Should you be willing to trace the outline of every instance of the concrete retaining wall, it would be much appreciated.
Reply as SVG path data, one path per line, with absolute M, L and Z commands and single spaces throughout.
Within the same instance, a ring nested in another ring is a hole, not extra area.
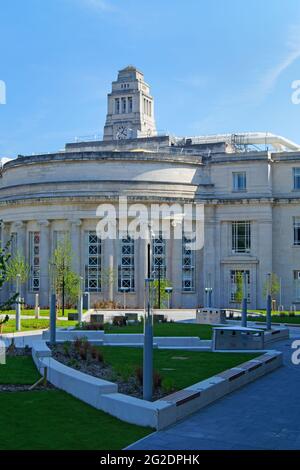
M 256 359 L 244 363 L 239 366 L 216 375 L 206 380 L 194 384 L 180 391 L 156 401 L 150 403 L 137 398 L 118 393 L 118 388 L 117 384 L 93 377 L 66 366 L 51 358 L 51 353 L 45 341 L 37 341 L 32 350 L 33 360 L 42 374 L 46 366 L 48 379 L 50 383 L 98 409 L 102 410 L 124 421 L 143 426 L 147 426 L 157 429 L 161 429 L 185 417 L 244 385 L 251 382 L 282 365 L 282 353 L 275 351 L 269 351 Z

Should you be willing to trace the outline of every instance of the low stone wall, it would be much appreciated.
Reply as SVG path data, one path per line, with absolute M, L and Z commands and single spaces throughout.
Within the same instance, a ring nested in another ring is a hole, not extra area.
M 57 330 L 56 338 L 57 342 L 73 341 L 77 338 L 87 338 L 91 344 L 101 346 L 101 345 L 114 346 L 143 347 L 144 341 L 144 334 L 108 334 L 101 330 L 95 331 L 85 330 Z M 198 337 L 153 337 L 153 347 L 163 349 L 170 348 L 174 349 L 211 350 L 211 340 L 202 340 Z M 49 341 L 50 337 L 49 331 L 45 331 L 43 334 L 43 340 Z
M 216 375 L 206 380 L 194 384 L 180 391 L 153 402 L 147 402 L 140 399 L 119 393 L 117 384 L 93 377 L 66 366 L 53 359 L 50 350 L 45 341 L 37 341 L 32 350 L 32 357 L 41 374 L 47 366 L 47 376 L 50 383 L 96 408 L 106 412 L 124 421 L 143 426 L 148 426 L 158 430 L 170 425 L 244 385 L 251 382 L 282 365 L 282 353 L 275 351 L 270 351 L 254 360 L 243 363 L 239 366 Z

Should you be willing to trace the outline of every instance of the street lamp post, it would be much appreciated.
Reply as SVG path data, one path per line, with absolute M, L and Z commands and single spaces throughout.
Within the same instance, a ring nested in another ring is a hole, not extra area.
M 51 284 L 50 305 L 50 344 L 54 346 L 56 343 L 56 304 L 55 283 L 56 275 L 55 270 L 56 268 L 54 263 L 50 263 L 51 273 Z
M 20 291 L 21 279 L 21 275 L 19 274 L 17 274 L 16 279 L 16 291 L 17 295 L 16 302 L 16 331 L 21 331 L 21 302 Z
M 168 295 L 168 309 L 170 309 L 170 301 L 171 295 L 173 291 L 173 288 L 171 287 L 167 287 L 166 286 L 165 291 Z
M 123 308 L 125 311 L 126 307 L 126 293 L 128 293 L 130 289 L 127 287 L 123 287 L 120 289 L 123 294 Z
M 83 278 L 84 277 L 80 276 L 80 286 L 78 300 L 78 322 L 80 323 L 82 322 L 83 308 Z
M 146 299 L 145 306 L 144 329 L 144 339 L 143 362 L 143 399 L 148 401 L 152 401 L 153 389 L 153 321 L 152 312 L 151 297 L 152 293 L 151 290 L 151 286 L 153 279 L 151 276 L 151 243 L 148 243 L 147 248 L 147 277 L 145 280 L 145 293 Z
M 271 286 L 272 277 L 271 273 L 268 273 L 267 276 L 267 297 L 266 316 L 266 324 L 267 330 L 271 330 L 272 324 L 272 305 Z
M 247 327 L 247 273 L 244 271 L 242 275 L 243 281 L 243 290 L 242 309 L 242 327 Z

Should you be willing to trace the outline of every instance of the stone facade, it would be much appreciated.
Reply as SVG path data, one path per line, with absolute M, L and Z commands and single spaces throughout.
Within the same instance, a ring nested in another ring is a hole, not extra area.
M 286 309 L 294 304 L 300 307 L 300 176 L 300 151 L 253 151 L 232 146 L 222 138 L 212 144 L 195 142 L 191 139 L 175 139 L 169 136 L 155 136 L 120 139 L 111 130 L 112 117 L 109 111 L 103 141 L 67 144 L 64 152 L 19 157 L 3 164 L 0 178 L 0 205 L 1 237 L 3 244 L 13 236 L 15 249 L 22 252 L 30 265 L 30 279 L 22 288 L 22 295 L 27 303 L 33 305 L 35 293 L 39 292 L 42 307 L 49 304 L 49 262 L 60 234 L 69 234 L 75 255 L 72 267 L 84 278 L 85 290 L 90 290 L 92 303 L 103 298 L 123 303 L 122 286 L 130 285 L 126 300 L 126 306 L 143 308 L 144 302 L 144 281 L 146 270 L 146 240 L 139 239 L 131 243 L 119 240 L 95 240 L 93 236 L 99 219 L 96 215 L 98 205 L 105 202 L 115 205 L 117 212 L 119 196 L 126 196 L 129 203 L 191 203 L 203 208 L 204 220 L 200 229 L 204 244 L 189 259 L 189 269 L 183 270 L 183 264 L 189 256 L 182 241 L 174 238 L 173 232 L 170 240 L 164 240 L 164 233 L 159 243 L 163 243 L 165 277 L 173 284 L 171 306 L 175 308 L 191 308 L 206 305 L 205 288 L 212 288 L 212 302 L 214 307 L 235 307 L 236 277 L 238 272 L 247 271 L 249 304 L 252 309 L 265 307 L 264 286 L 267 273 L 274 272 L 281 278 L 281 295 L 276 297 Z M 122 271 L 122 242 L 131 257 L 129 268 Z M 112 282 L 105 284 L 102 278 L 108 269 L 116 273 Z M 95 267 L 89 265 L 89 249 L 98 255 L 94 257 Z M 4 286 L 1 292 L 2 300 L 8 296 L 11 286 Z M 129 73 L 138 74 L 135 68 Z M 132 116 L 131 127 L 136 123 Z

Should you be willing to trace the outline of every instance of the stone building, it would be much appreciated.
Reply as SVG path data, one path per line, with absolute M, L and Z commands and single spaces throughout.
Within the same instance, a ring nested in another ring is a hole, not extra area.
M 128 201 L 146 205 L 168 203 L 192 204 L 202 208 L 204 219 L 199 229 L 204 245 L 195 251 L 189 249 L 189 238 L 175 239 L 172 234 L 178 221 L 171 225 L 171 238 L 167 239 L 162 231 L 154 234 L 151 242 L 155 275 L 166 277 L 173 287 L 171 307 L 195 307 L 206 303 L 206 289 L 211 287 L 213 306 L 236 307 L 237 276 L 239 272 L 247 272 L 249 307 L 262 308 L 265 304 L 263 289 L 267 273 L 275 272 L 281 280 L 281 292 L 277 299 L 286 308 L 300 303 L 300 147 L 292 142 L 279 136 L 257 133 L 188 137 L 176 137 L 157 132 L 155 126 L 153 98 L 141 72 L 130 66 L 120 71 L 108 97 L 108 108 L 103 140 L 67 143 L 63 152 L 21 157 L 2 163 L 0 179 L 0 211 L 2 244 L 11 238 L 13 252 L 23 252 L 30 267 L 30 278 L 21 290 L 27 304 L 34 304 L 35 293 L 39 292 L 42 307 L 49 304 L 49 261 L 59 240 L 66 235 L 70 237 L 74 254 L 73 267 L 83 278 L 85 290 L 90 292 L 92 303 L 102 298 L 122 302 L 124 288 L 128 291 L 126 304 L 131 307 L 143 307 L 147 239 L 132 239 L 125 234 L 119 239 L 99 239 L 96 234 L 97 208 L 101 203 L 110 203 L 118 207 L 119 196 L 126 196 Z M 109 271 L 114 272 L 113 282 L 104 283 L 104 276 Z M 2 300 L 8 295 L 11 285 L 5 285 L 1 292 Z

